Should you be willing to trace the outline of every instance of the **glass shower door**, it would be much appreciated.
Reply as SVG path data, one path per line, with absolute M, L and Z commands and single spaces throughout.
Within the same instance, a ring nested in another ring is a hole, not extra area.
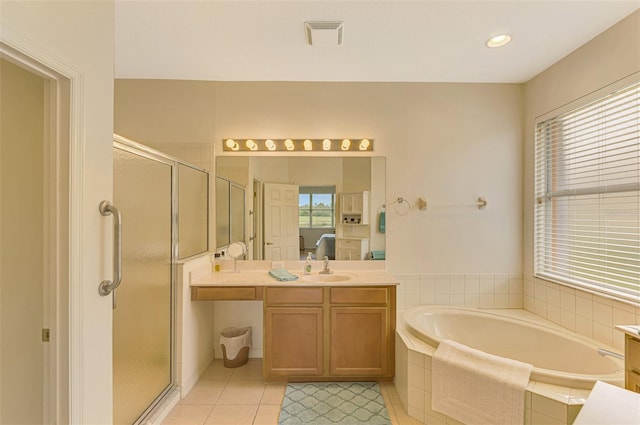
M 115 308 L 113 312 L 113 370 L 114 424 L 134 424 L 172 384 L 172 189 L 172 167 L 170 163 L 114 147 L 114 203 L 122 212 L 122 283 L 115 293 Z

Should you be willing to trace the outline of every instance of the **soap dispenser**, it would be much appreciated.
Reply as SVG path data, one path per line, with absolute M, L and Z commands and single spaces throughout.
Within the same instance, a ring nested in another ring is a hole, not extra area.
M 311 265 L 312 259 L 311 252 L 309 252 L 307 256 L 304 268 L 304 274 L 307 275 L 311 274 L 312 264 Z
M 214 256 L 214 268 L 215 272 L 219 272 L 221 269 L 222 262 L 221 255 L 220 253 L 215 253 Z

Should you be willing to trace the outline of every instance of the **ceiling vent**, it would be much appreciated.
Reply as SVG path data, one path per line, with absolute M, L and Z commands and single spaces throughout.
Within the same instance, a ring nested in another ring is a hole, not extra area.
M 306 41 L 308 45 L 317 46 L 333 46 L 342 45 L 343 39 L 343 22 L 339 21 L 307 21 L 305 24 L 305 29 Z

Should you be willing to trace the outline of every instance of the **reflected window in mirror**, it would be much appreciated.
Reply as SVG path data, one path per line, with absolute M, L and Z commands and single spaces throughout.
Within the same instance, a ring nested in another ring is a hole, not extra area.
M 335 229 L 335 207 L 336 191 L 335 186 L 301 186 L 299 189 L 299 227 L 302 229 L 316 229 L 320 228 L 325 229 Z

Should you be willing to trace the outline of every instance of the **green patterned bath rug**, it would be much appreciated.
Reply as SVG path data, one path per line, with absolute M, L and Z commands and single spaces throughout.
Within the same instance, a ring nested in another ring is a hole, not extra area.
M 384 400 L 377 383 L 367 382 L 346 382 L 342 383 L 291 383 L 287 385 L 279 419 L 279 425 L 301 425 L 305 424 L 322 425 L 357 425 L 361 424 L 374 425 L 387 425 L 391 424 Z

